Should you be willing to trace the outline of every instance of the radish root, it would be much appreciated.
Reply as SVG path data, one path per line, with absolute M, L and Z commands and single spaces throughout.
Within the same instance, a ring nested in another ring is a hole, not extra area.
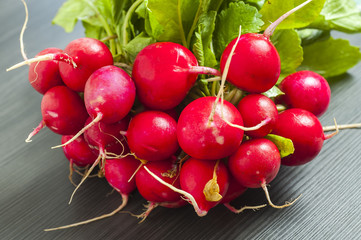
M 284 205 L 277 205 L 273 204 L 273 202 L 271 201 L 269 193 L 267 188 L 266 183 L 262 183 L 262 185 L 261 186 L 265 193 L 267 199 L 270 206 L 274 208 L 280 209 L 291 206 L 292 205 L 302 196 L 300 194 L 297 198 L 290 202 L 286 201 Z
M 45 123 L 45 122 L 43 119 L 36 128 L 30 133 L 25 141 L 27 143 L 32 142 L 31 138 L 35 135 L 42 129 L 46 126 Z
M 25 61 L 29 59 L 28 58 L 25 52 L 24 44 L 23 39 L 24 33 L 27 26 L 29 16 L 28 12 L 28 8 L 26 3 L 25 0 L 21 0 L 24 6 L 25 10 L 25 18 L 23 26 L 21 30 L 20 37 L 20 48 L 22 56 Z
M 127 204 L 128 200 L 128 196 L 124 194 L 121 194 L 122 198 L 122 202 L 120 206 L 118 208 L 111 212 L 107 214 L 104 214 L 100 216 L 87 220 L 79 222 L 72 224 L 54 228 L 44 229 L 44 231 L 52 231 L 74 227 L 87 224 L 93 222 L 106 218 L 110 217 L 114 215 L 123 209 Z
M 224 206 L 228 208 L 231 212 L 238 214 L 246 210 L 254 210 L 254 211 L 258 210 L 267 206 L 267 204 L 260 205 L 256 206 L 245 206 L 239 209 L 237 209 L 234 207 L 229 204 L 231 203 L 224 203 Z

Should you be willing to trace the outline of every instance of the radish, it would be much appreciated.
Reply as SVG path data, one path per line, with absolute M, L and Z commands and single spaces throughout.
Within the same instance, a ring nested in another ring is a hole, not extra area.
M 168 110 L 174 108 L 183 100 L 190 89 L 196 81 L 198 74 L 202 74 L 221 75 L 217 70 L 205 67 L 200 67 L 195 57 L 190 50 L 176 43 L 168 42 L 159 42 L 147 46 L 138 53 L 133 65 L 132 76 L 136 85 L 137 92 L 140 102 L 150 109 L 163 110 Z
M 229 157 L 229 168 L 234 178 L 242 185 L 248 188 L 258 188 L 262 187 L 265 192 L 268 201 L 271 206 L 275 208 L 281 208 L 289 206 L 294 202 L 288 203 L 282 206 L 274 205 L 270 199 L 266 184 L 267 186 L 276 176 L 279 170 L 281 163 L 281 159 L 279 151 L 274 143 L 267 139 L 261 138 L 259 139 L 253 139 L 242 143 L 236 153 Z
M 83 92 L 84 90 L 85 84 L 92 73 L 101 67 L 113 64 L 113 58 L 111 52 L 104 43 L 96 39 L 90 38 L 80 38 L 74 40 L 67 45 L 63 52 L 59 52 L 49 53 L 35 57 L 36 58 L 29 59 L 15 65 L 6 70 L 9 71 L 28 64 L 51 60 L 55 60 L 59 61 L 59 70 L 61 77 L 66 85 L 70 88 L 75 91 Z
M 262 93 L 272 88 L 276 83 L 280 75 L 281 67 L 280 58 L 276 49 L 269 39 L 278 24 L 291 14 L 307 4 L 313 0 L 308 0 L 283 15 L 269 26 L 264 32 L 263 34 L 251 33 L 244 34 L 237 38 L 232 40 L 227 46 L 221 56 L 220 64 L 221 72 L 223 73 L 226 67 L 226 63 L 231 54 L 232 58 L 232 59 L 227 76 L 228 81 L 242 90 L 252 93 Z M 236 45 L 233 55 L 231 52 L 234 45 Z
M 125 156 L 127 157 L 117 159 L 107 160 L 105 166 L 105 177 L 110 185 L 120 194 L 122 198 L 122 202 L 120 206 L 112 212 L 87 220 L 72 224 L 54 228 L 45 229 L 44 231 L 52 231 L 56 230 L 69 228 L 90 223 L 99 220 L 109 217 L 114 215 L 120 211 L 126 206 L 128 202 L 128 198 L 129 194 L 135 190 L 136 188 L 135 180 L 128 181 L 135 170 L 138 168 L 139 162 L 131 156 Z
M 210 209 L 220 203 L 222 199 L 226 195 L 229 185 L 229 176 L 227 168 L 223 162 L 218 160 L 218 161 L 201 160 L 193 158 L 191 158 L 185 162 L 181 169 L 179 179 L 180 177 L 180 181 L 181 189 L 187 192 L 193 196 L 199 208 L 197 212 L 198 216 L 205 216 Z
M 106 124 L 102 122 L 98 122 L 87 129 L 84 133 L 84 137 L 86 141 L 92 148 L 97 150 L 97 152 L 105 159 L 106 153 L 105 149 L 108 153 L 112 153 L 122 155 L 127 148 L 124 148 L 126 145 L 120 132 L 127 130 L 130 119 L 128 116 L 115 123 L 111 124 Z M 86 127 L 93 119 L 89 117 L 85 123 Z M 120 141 L 124 145 L 120 147 Z M 109 148 L 113 148 L 111 149 L 115 151 L 109 151 Z M 114 149 L 114 145 L 116 147 L 120 149 Z
M 152 210 L 159 205 L 166 207 L 170 207 L 175 208 L 179 207 L 184 206 L 184 200 L 181 199 L 181 195 L 170 188 L 166 186 L 159 182 L 157 178 L 158 178 L 176 188 L 180 188 L 180 184 L 178 176 L 179 172 L 178 165 L 174 163 L 173 158 L 168 160 L 151 162 L 144 163 L 141 168 L 137 172 L 135 176 L 136 185 L 139 192 L 149 203 L 146 207 L 146 211 L 139 215 L 135 217 L 142 218 L 141 222 L 145 220 Z M 156 178 L 147 171 L 149 171 L 157 177 Z
M 30 83 L 35 90 L 42 94 L 44 94 L 53 87 L 60 85 L 64 85 L 61 77 L 59 71 L 59 61 L 55 60 L 50 60 L 42 62 L 34 63 L 36 62 L 30 64 L 29 69 L 28 78 Z M 54 54 L 64 52 L 60 49 L 56 48 L 47 48 L 38 53 L 35 58 L 42 55 L 49 54 Z
M 331 90 L 327 80 L 320 75 L 314 72 L 304 70 L 306 71 L 301 71 L 291 74 L 282 80 L 279 87 L 285 94 L 280 97 L 281 101 L 283 101 L 288 107 L 295 108 L 299 108 L 307 110 L 312 113 L 318 117 L 322 115 L 327 109 L 330 101 L 331 95 Z
M 177 135 L 179 144 L 183 151 L 189 155 L 197 159 L 214 160 L 220 159 L 229 156 L 237 150 L 242 141 L 243 135 L 243 130 L 229 125 L 224 119 L 233 124 L 242 126 L 243 123 L 241 115 L 234 105 L 226 101 L 222 103 L 215 103 L 216 97 L 203 97 L 195 100 L 185 107 L 181 113 L 178 121 L 177 130 Z M 214 111 L 213 118 L 209 118 L 212 112 Z M 216 106 L 213 111 L 214 104 Z
M 160 183 L 147 172 L 144 167 L 146 167 L 152 172 L 164 181 L 172 185 L 177 188 L 179 188 L 180 184 L 178 176 L 178 166 L 170 160 L 165 160 L 163 161 L 149 162 L 143 165 L 135 175 L 135 179 L 138 191 L 147 201 L 158 203 L 165 202 L 176 202 L 180 200 L 180 194 L 165 186 Z
M 164 112 L 156 111 L 145 111 L 136 115 L 130 122 L 129 127 L 125 134 L 130 149 L 138 158 L 149 161 L 156 161 L 165 160 L 171 157 L 179 148 L 176 134 L 177 124 L 173 118 Z
M 77 166 L 82 167 L 91 166 L 97 158 L 97 155 L 93 153 L 92 149 L 89 146 L 82 135 L 79 137 L 74 141 L 70 144 L 63 147 L 63 151 L 66 157 L 69 161 L 70 162 L 69 169 L 69 178 L 70 182 L 74 184 L 72 180 L 73 167 L 74 163 Z M 61 140 L 62 142 L 63 143 L 67 141 L 73 137 L 73 135 L 63 135 Z
M 263 137 L 270 133 L 275 124 L 278 117 L 278 113 L 277 108 L 274 102 L 269 98 L 261 94 L 251 94 L 241 99 L 241 100 L 237 106 L 237 108 L 241 113 L 245 128 L 246 127 L 250 127 L 255 125 L 269 118 L 269 122 L 265 125 L 258 129 L 253 131 L 247 131 L 246 135 L 256 138 Z
M 85 108 L 84 103 L 79 95 L 65 86 L 55 86 L 46 92 L 43 96 L 41 103 L 42 120 L 37 128 L 32 132 L 31 132 L 25 142 L 30 142 L 31 137 L 35 135 L 42 127 L 47 126 L 51 130 L 56 133 L 62 135 L 69 135 L 76 134 L 83 127 L 88 115 Z
M 317 156 L 321 150 L 323 145 L 324 140 L 329 138 L 335 135 L 338 131 L 337 128 L 335 133 L 325 135 L 321 124 L 317 117 L 309 111 L 297 108 L 292 108 L 280 113 L 277 121 L 272 133 L 273 134 L 279 135 L 292 140 L 295 149 L 294 153 L 286 157 L 282 158 L 282 164 L 289 166 L 295 166 L 304 164 L 309 162 Z
M 110 51 L 104 43 L 96 39 L 90 38 L 80 38 L 72 41 L 68 44 L 64 50 L 65 53 L 72 57 L 77 66 L 76 68 L 69 64 L 65 62 L 59 62 L 59 68 L 61 76 L 65 84 L 70 88 L 76 91 L 84 91 L 85 84 L 88 79 L 93 72 L 102 67 L 113 64 L 113 59 L 112 55 Z

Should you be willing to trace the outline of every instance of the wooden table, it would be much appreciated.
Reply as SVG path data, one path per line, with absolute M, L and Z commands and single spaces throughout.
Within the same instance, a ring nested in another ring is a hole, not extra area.
M 108 195 L 111 189 L 104 179 L 88 179 L 77 193 L 71 205 L 67 203 L 74 188 L 68 180 L 68 162 L 60 149 L 51 151 L 50 147 L 58 144 L 61 137 L 48 130 L 43 130 L 34 138 L 32 143 L 25 144 L 24 140 L 41 119 L 40 109 L 41 95 L 34 91 L 28 83 L 27 76 L 27 66 L 7 73 L 4 69 L 22 60 L 18 40 L 20 31 L 24 18 L 24 11 L 21 1 L 1 0 L 0 7 L 1 34 L 0 39 L 0 90 L 0 131 L 0 239 L 361 239 L 361 146 L 361 130 L 345 130 L 335 137 L 325 143 L 323 150 L 313 162 L 297 168 L 282 167 L 278 176 L 271 184 L 269 190 L 274 203 L 281 204 L 302 194 L 301 198 L 290 208 L 279 210 L 268 207 L 256 212 L 250 211 L 235 215 L 222 206 L 212 209 L 206 217 L 198 218 L 190 206 L 179 209 L 156 208 L 144 223 L 138 224 L 138 220 L 127 213 L 120 213 L 110 218 L 80 227 L 52 232 L 43 232 L 44 228 L 59 226 L 91 218 L 112 211 L 120 204 L 121 198 L 115 193 Z M 83 35 L 83 29 L 79 24 L 73 33 L 67 34 L 59 27 L 51 25 L 51 20 L 63 1 L 28 0 L 30 18 L 24 39 L 27 56 L 33 56 L 43 49 L 49 47 L 64 48 L 68 42 Z M 361 122 L 361 63 L 342 77 L 331 82 L 332 98 L 329 110 L 321 119 L 322 125 L 331 125 L 335 116 L 339 124 Z M 245 195 L 236 201 L 237 206 L 260 204 L 265 202 L 264 194 L 261 189 L 247 190 Z M 135 192 L 130 198 L 126 211 L 138 214 L 142 212 L 145 201 Z M 361 46 L 361 35 L 347 35 L 336 34 L 336 36 L 347 37 L 354 45 Z

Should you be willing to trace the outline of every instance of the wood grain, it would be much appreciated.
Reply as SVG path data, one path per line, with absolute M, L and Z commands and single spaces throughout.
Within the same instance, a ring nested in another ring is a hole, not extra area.
M 335 137 L 327 141 L 320 155 L 309 164 L 297 168 L 282 167 L 278 176 L 272 183 L 269 189 L 273 201 L 280 204 L 303 194 L 294 206 L 281 210 L 274 209 L 267 207 L 256 212 L 250 211 L 235 216 L 222 205 L 212 209 L 206 217 L 198 218 L 192 208 L 172 209 L 158 208 L 154 210 L 146 221 L 139 225 L 137 219 L 124 212 L 118 214 L 114 217 L 80 227 L 52 232 L 43 232 L 44 228 L 55 227 L 91 218 L 112 211 L 120 204 L 121 198 L 116 193 L 106 196 L 112 190 L 104 180 L 89 179 L 77 193 L 71 205 L 66 204 L 74 187 L 67 180 L 68 164 L 61 150 L 51 150 L 50 147 L 60 143 L 60 137 L 47 130 L 43 130 L 28 145 L 24 141 L 27 135 L 41 120 L 40 111 L 41 95 L 34 91 L 28 83 L 26 67 L 9 72 L 4 71 L 7 67 L 22 60 L 19 48 L 19 34 L 24 18 L 24 10 L 20 1 L 1 0 L 0 9 L 1 34 L 0 39 L 0 90 L 0 131 L 0 239 L 361 239 L 361 187 L 360 130 L 345 130 Z M 55 47 L 64 48 L 69 41 L 83 35 L 82 28 L 78 25 L 73 33 L 68 34 L 58 27 L 51 25 L 51 20 L 63 1 L 28 0 L 30 18 L 24 41 L 27 53 L 30 57 L 46 47 Z M 361 122 L 361 65 L 359 64 L 345 75 L 331 82 L 332 98 L 329 110 L 321 119 L 323 125 L 332 125 L 334 116 L 340 124 Z M 235 202 L 236 206 L 261 204 L 266 201 L 261 189 L 252 189 Z M 125 210 L 134 213 L 142 213 L 145 201 L 136 193 L 131 196 L 129 204 Z M 336 34 L 335 36 L 347 37 L 354 45 L 361 46 L 361 35 L 344 35 Z

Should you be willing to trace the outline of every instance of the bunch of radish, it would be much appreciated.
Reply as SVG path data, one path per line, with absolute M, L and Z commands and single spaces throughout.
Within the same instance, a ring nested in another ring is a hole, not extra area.
M 212 207 L 223 204 L 236 214 L 246 209 L 257 209 L 266 205 L 236 208 L 229 203 L 244 193 L 247 188 L 263 188 L 269 206 L 280 208 L 290 206 L 293 202 L 282 205 L 273 204 L 266 186 L 277 176 L 281 165 L 296 166 L 304 164 L 315 158 L 321 150 L 324 141 L 335 134 L 326 135 L 318 118 L 327 110 L 330 100 L 330 88 L 326 80 L 318 74 L 310 71 L 300 71 L 287 76 L 278 86 L 284 95 L 272 99 L 262 94 L 275 86 L 280 75 L 281 64 L 277 50 L 270 41 L 270 36 L 281 20 L 311 1 L 307 1 L 282 16 L 265 30 L 263 34 L 252 33 L 240 35 L 228 44 L 221 57 L 220 70 L 199 66 L 197 60 L 191 51 L 180 44 L 169 42 L 158 42 L 147 46 L 138 54 L 132 66 L 131 74 L 114 65 L 112 54 L 104 43 L 96 39 L 82 38 L 70 42 L 64 50 L 53 48 L 45 49 L 32 59 L 28 59 L 12 68 L 29 64 L 29 80 L 34 89 L 43 95 L 41 106 L 42 120 L 25 141 L 29 142 L 44 126 L 62 136 L 61 146 L 70 164 L 70 172 L 76 171 L 84 176 L 76 187 L 76 191 L 91 173 L 97 173 L 99 177 L 105 177 L 109 183 L 122 197 L 122 204 L 111 213 L 90 220 L 54 229 L 66 228 L 83 224 L 113 215 L 125 207 L 130 194 L 137 189 L 144 199 L 149 202 L 147 211 L 138 216 L 144 219 L 155 206 L 173 208 L 191 204 L 199 216 L 205 216 Z M 217 95 L 190 99 L 188 93 L 196 85 L 199 74 L 218 76 L 222 87 Z M 235 104 L 224 99 L 223 94 L 225 82 L 236 86 L 242 93 L 242 99 Z M 290 141 L 292 150 L 284 151 L 279 141 Z M 78 171 L 86 166 L 84 173 Z

